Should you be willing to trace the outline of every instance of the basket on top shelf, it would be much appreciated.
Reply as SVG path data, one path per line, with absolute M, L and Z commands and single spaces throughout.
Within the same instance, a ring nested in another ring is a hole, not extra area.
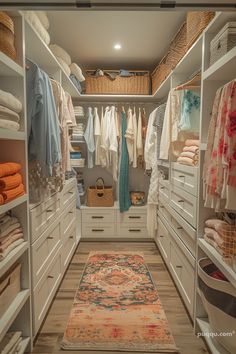
M 10 16 L 9 16 L 4 12 L 0 11 L 0 51 L 1 51 L 9 57 L 14 60 L 16 59 L 16 51 L 14 42 L 15 40 L 14 27 L 14 23 Z
M 190 48 L 197 39 L 212 20 L 215 16 L 215 12 L 207 11 L 191 11 L 187 13 L 187 48 Z
M 137 95 L 148 95 L 150 92 L 150 75 L 148 71 L 130 71 L 134 76 L 124 77 L 119 75 L 119 71 L 113 70 L 106 70 L 103 72 L 110 73 L 117 73 L 117 76 L 113 80 L 106 75 L 102 76 L 94 76 L 94 70 L 88 70 L 86 78 L 86 94 L 118 94 L 122 94 L 126 95 L 130 94 Z
M 228 22 L 213 39 L 210 44 L 210 66 L 212 65 L 219 59 L 229 51 L 236 46 L 236 22 Z

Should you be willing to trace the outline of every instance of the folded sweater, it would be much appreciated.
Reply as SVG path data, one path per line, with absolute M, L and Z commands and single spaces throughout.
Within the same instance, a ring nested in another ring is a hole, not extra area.
M 9 236 L 11 233 L 17 229 L 19 229 L 21 226 L 19 222 L 17 220 L 16 222 L 8 226 L 8 228 L 1 232 L 0 235 L 0 239 L 6 237 L 4 236 Z
M 0 254 L 4 252 L 10 245 L 16 241 L 16 240 L 24 238 L 23 237 L 23 233 L 19 233 L 17 234 L 16 234 L 12 236 L 9 237 L 8 240 L 1 245 L 0 246 Z
M 6 107 L 11 110 L 17 113 L 20 113 L 22 110 L 22 104 L 15 96 L 8 92 L 4 91 L 0 89 L 0 105 Z
M 23 234 L 23 229 L 20 227 L 19 227 L 15 229 L 6 235 L 7 236 L 0 237 L 0 246 L 7 242 L 10 238 L 18 234 Z
M 18 187 L 11 189 L 7 191 L 2 191 L 1 193 L 4 199 L 5 204 L 6 203 L 11 201 L 18 197 L 23 195 L 25 194 L 24 185 L 22 184 L 21 183 Z
M 24 242 L 23 238 L 21 238 L 15 241 L 5 250 L 1 253 L 0 254 L 0 260 L 4 259 L 11 251 Z
M 22 177 L 20 173 L 16 173 L 16 174 L 0 178 L 0 192 L 4 190 L 5 191 L 18 187 L 22 182 Z
M 21 169 L 21 165 L 18 163 L 12 162 L 8 162 L 6 163 L 0 163 L 0 178 L 3 177 L 7 176 L 12 175 L 19 172 Z
M 6 220 L 8 221 L 2 224 L 0 224 L 0 237 L 6 235 L 4 234 L 7 229 L 8 231 L 9 226 L 14 225 L 16 223 L 18 223 L 18 219 L 15 217 L 10 217 L 9 220 Z

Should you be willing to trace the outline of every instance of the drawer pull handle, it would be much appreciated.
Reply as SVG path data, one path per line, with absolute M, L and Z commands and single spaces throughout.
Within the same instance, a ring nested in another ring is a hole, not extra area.
M 185 175 L 180 175 L 177 177 L 181 178 L 185 178 Z
M 166 187 L 162 186 L 161 185 L 160 189 L 164 189 Z
M 70 194 L 74 194 L 74 192 L 72 191 L 67 192 Z
M 160 205 L 160 208 L 164 208 L 164 206 L 162 205 Z
M 53 209 L 47 209 L 46 212 L 48 213 L 53 212 Z
M 140 216 L 129 216 L 129 219 L 140 219 L 142 217 Z
M 164 238 L 164 235 L 161 235 L 158 237 L 163 238 Z
M 177 266 L 175 267 L 180 269 L 184 267 L 180 265 L 175 265 Z
M 101 216 L 92 216 L 92 219 L 103 219 L 105 217 Z
M 180 226 L 181 227 L 177 227 L 177 230 L 182 230 L 184 228 Z
M 53 239 L 55 237 L 49 236 L 48 235 L 47 239 Z
M 92 232 L 104 232 L 104 229 L 92 229 Z
M 178 203 L 183 203 L 185 201 L 183 200 L 178 200 Z
M 73 214 L 75 212 L 73 211 L 69 211 L 69 214 Z
M 50 279 L 53 279 L 54 277 L 55 276 L 48 275 L 49 280 Z
M 129 229 L 129 232 L 141 232 L 141 230 L 139 229 Z
M 72 235 L 68 238 L 73 239 L 75 237 Z

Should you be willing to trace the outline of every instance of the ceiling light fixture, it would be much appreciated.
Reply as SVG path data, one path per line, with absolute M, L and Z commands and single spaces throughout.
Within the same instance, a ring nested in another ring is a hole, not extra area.
M 120 50 L 121 49 L 121 45 L 119 44 L 115 44 L 114 47 L 115 50 Z

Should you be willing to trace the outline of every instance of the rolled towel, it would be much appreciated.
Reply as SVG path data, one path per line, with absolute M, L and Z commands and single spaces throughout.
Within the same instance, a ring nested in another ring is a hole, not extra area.
M 16 198 L 21 196 L 25 194 L 24 186 L 25 185 L 21 184 L 19 186 L 13 189 L 6 191 L 4 191 L 1 193 L 4 199 L 4 202 L 7 203 L 15 199 Z
M 177 161 L 178 163 L 190 166 L 194 166 L 192 167 L 196 166 L 196 165 L 198 161 L 196 161 L 188 157 L 178 157 Z
M 37 15 L 41 23 L 46 30 L 50 29 L 49 28 L 49 20 L 45 11 L 37 11 Z
M 18 123 L 20 119 L 19 115 L 17 113 L 10 109 L 1 105 L 0 106 L 0 119 L 3 119 L 13 121 Z
M 61 58 L 69 67 L 71 64 L 71 58 L 69 54 L 62 48 L 59 45 L 55 44 L 51 44 L 49 47 L 54 55 L 58 58 Z
M 183 151 L 186 152 L 192 152 L 198 154 L 199 154 L 199 147 L 197 146 L 184 146 Z
M 58 57 L 55 58 L 58 60 L 58 61 L 60 65 L 61 65 L 67 76 L 70 76 L 71 71 L 69 66 L 68 66 L 64 60 Z
M 20 173 L 16 173 L 16 174 L 8 176 L 1 178 L 0 179 L 0 191 L 5 190 L 5 191 L 11 189 L 15 188 L 21 184 L 22 182 L 22 177 Z
M 0 178 L 3 177 L 7 176 L 12 175 L 19 172 L 21 169 L 21 165 L 18 163 L 12 162 L 8 162 L 6 163 L 0 163 Z
M 185 146 L 198 146 L 199 148 L 199 140 L 193 139 L 187 139 L 185 142 Z
M 70 65 L 71 73 L 76 76 L 79 81 L 81 82 L 85 81 L 85 78 L 80 67 L 75 63 L 73 63 Z
M 20 127 L 19 123 L 15 122 L 10 120 L 0 119 L 0 128 L 2 129 L 6 129 L 14 131 L 19 131 Z
M 6 107 L 11 110 L 17 113 L 20 113 L 22 110 L 22 104 L 15 96 L 8 92 L 1 90 L 0 91 L 0 105 Z

